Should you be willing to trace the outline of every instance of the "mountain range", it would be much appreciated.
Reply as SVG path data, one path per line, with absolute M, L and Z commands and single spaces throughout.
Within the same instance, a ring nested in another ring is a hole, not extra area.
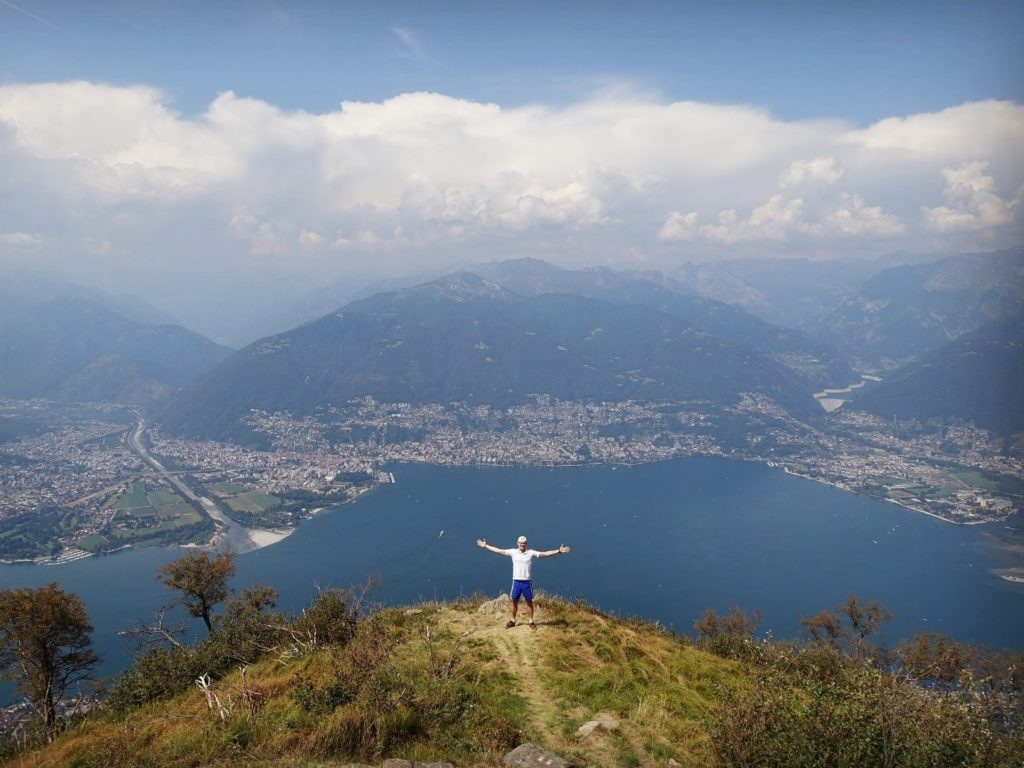
M 91 401 L 146 404 L 165 400 L 172 391 L 227 357 L 231 351 L 191 331 L 174 324 L 151 325 L 130 319 L 90 299 L 65 295 L 23 307 L 0 328 L 0 395 L 23 398 L 38 397 L 66 401 Z
M 805 320 L 801 327 L 815 338 L 833 347 L 864 371 L 890 371 L 984 325 L 1006 319 L 1024 309 L 1024 248 L 992 253 L 959 255 L 930 263 L 895 267 L 883 271 L 865 281 L 859 291 L 821 309 Z
M 668 313 L 637 304 L 618 304 L 578 295 L 551 292 L 526 297 L 472 273 L 457 273 L 435 281 L 351 303 L 315 321 L 249 345 L 171 399 L 160 420 L 166 430 L 187 436 L 220 438 L 237 434 L 240 420 L 252 409 L 306 414 L 365 395 L 387 402 L 486 404 L 499 407 L 528 402 L 533 395 L 544 394 L 558 399 L 603 401 L 693 399 L 725 404 L 735 402 L 741 392 L 763 392 L 802 418 L 814 418 L 818 412 L 809 382 L 767 355 L 713 336 Z
M 1010 434 L 1024 430 L 1024 313 L 1019 313 L 1009 320 L 989 324 L 933 351 L 918 361 L 903 366 L 880 385 L 850 403 L 851 407 L 869 411 L 884 417 L 924 419 L 953 417 L 969 421 L 999 434 Z
M 365 395 L 384 401 L 487 404 L 502 407 L 541 395 L 570 400 L 701 400 L 728 405 L 743 392 L 763 392 L 801 419 L 819 418 L 810 394 L 857 381 L 858 371 L 881 371 L 887 381 L 858 397 L 857 406 L 888 416 L 964 418 L 998 431 L 1020 430 L 1018 319 L 1024 307 L 1024 249 L 966 255 L 926 263 L 904 264 L 871 274 L 855 291 L 805 317 L 803 330 L 774 325 L 733 304 L 694 294 L 693 265 L 671 273 L 598 267 L 569 270 L 532 258 L 482 264 L 438 279 L 376 293 L 286 331 L 254 342 L 237 354 L 175 324 L 140 298 L 117 296 L 42 274 L 15 273 L 0 290 L 0 396 L 142 404 L 169 401 L 164 418 L 166 428 L 193 436 L 231 437 L 251 408 L 309 413 Z M 796 294 L 826 279 L 828 269 L 793 261 Z M 848 267 L 835 272 L 827 296 L 869 269 Z M 764 267 L 761 286 L 782 286 L 782 266 Z M 335 280 L 317 297 L 322 308 L 345 286 Z M 718 266 L 705 274 L 730 272 Z
M 639 305 L 671 315 L 697 330 L 717 337 L 727 342 L 768 356 L 808 381 L 808 386 L 817 389 L 834 386 L 839 382 L 855 382 L 859 377 L 849 364 L 825 344 L 814 340 L 801 331 L 766 322 L 738 306 L 690 293 L 687 287 L 674 278 L 657 271 L 617 271 L 603 266 L 571 271 L 536 259 L 519 259 L 474 267 L 473 271 L 520 295 L 533 296 L 555 293 L 579 295 L 621 305 Z
M 64 300 L 78 299 L 95 303 L 131 321 L 145 325 L 180 325 L 179 321 L 167 312 L 156 308 L 140 297 L 130 294 L 114 294 L 92 287 L 73 282 L 51 273 L 18 268 L 0 275 L 0 328 L 14 324 L 25 318 L 38 306 Z

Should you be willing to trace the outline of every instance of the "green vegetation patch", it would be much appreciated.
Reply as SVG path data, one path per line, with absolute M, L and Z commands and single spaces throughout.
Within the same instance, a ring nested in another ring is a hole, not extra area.
M 221 482 L 219 483 L 215 483 L 208 486 L 211 491 L 223 495 L 235 495 L 247 492 L 249 489 L 243 486 L 230 482 Z
M 180 517 L 184 515 L 196 515 L 195 510 L 189 504 L 178 501 L 164 506 L 157 507 L 156 512 L 159 517 L 163 519 L 174 518 Z
M 84 550 L 92 552 L 100 552 L 109 548 L 110 540 L 101 534 L 92 534 L 76 542 L 76 546 Z
M 152 491 L 147 494 L 148 504 L 156 509 L 162 506 L 176 504 L 181 502 L 181 497 L 173 491 L 164 489 Z
M 146 517 L 147 525 L 129 528 L 115 528 L 104 533 L 111 547 L 126 544 L 168 545 L 204 540 L 213 524 L 189 505 L 179 504 L 181 513 L 171 517 L 153 517 L 151 521 Z
M 81 525 L 81 513 L 77 510 L 49 506 L 35 512 L 14 515 L 0 521 L 0 559 L 29 559 L 42 556 L 51 556 L 63 550 L 61 539 Z
M 555 726 L 569 739 L 579 726 L 598 712 L 610 712 L 633 724 L 643 724 L 634 741 L 620 740 L 616 745 L 615 764 L 634 764 L 638 753 L 652 750 L 654 742 L 675 744 L 681 755 L 690 755 L 700 764 L 707 758 L 708 742 L 703 722 L 713 711 L 721 690 L 741 684 L 740 665 L 689 646 L 685 641 L 656 625 L 607 617 L 585 606 L 545 601 L 545 623 L 564 624 L 565 641 L 546 645 L 541 660 L 549 696 L 563 703 Z
M 808 625 L 834 630 L 831 642 L 779 643 L 755 639 L 756 617 L 708 615 L 697 624 L 699 646 L 654 624 L 616 618 L 582 605 L 544 599 L 538 632 L 507 632 L 469 601 L 453 605 L 426 604 L 362 615 L 352 593 L 325 589 L 301 614 L 287 616 L 275 611 L 269 593 L 257 587 L 221 600 L 209 636 L 194 645 L 148 647 L 112 686 L 106 703 L 38 749 L 16 753 L 19 765 L 196 768 L 207 765 L 271 765 L 286 768 L 357 763 L 379 765 L 387 758 L 466 765 L 500 765 L 502 756 L 522 741 L 533 741 L 581 765 L 667 765 L 743 768 L 750 766 L 981 766 L 1018 768 L 1023 750 L 1018 655 L 988 655 L 937 636 L 921 635 L 895 652 L 896 670 L 875 664 L 877 647 L 838 619 Z M 621 727 L 579 740 L 574 729 L 600 711 L 614 713 Z M 198 676 L 207 675 L 209 700 L 194 685 Z M 866 616 L 851 597 L 849 618 Z
M 141 522 L 144 524 L 157 524 L 159 516 L 157 510 L 151 507 L 142 507 L 129 510 L 125 510 L 122 514 L 124 519 L 130 519 Z
M 281 505 L 282 500 L 275 496 L 255 491 L 251 491 L 227 500 L 227 504 L 234 510 L 240 512 L 264 512 L 275 508 Z
M 976 471 L 958 471 L 951 473 L 956 477 L 970 487 L 993 491 L 999 490 L 999 482 L 986 477 Z
M 202 516 L 192 508 L 182 504 L 186 511 L 175 518 L 162 521 L 159 528 L 163 530 L 168 530 L 194 524 L 202 520 Z
M 144 485 L 139 482 L 133 484 L 130 490 L 120 497 L 117 506 L 119 510 L 125 510 L 142 507 L 146 507 L 150 505 Z

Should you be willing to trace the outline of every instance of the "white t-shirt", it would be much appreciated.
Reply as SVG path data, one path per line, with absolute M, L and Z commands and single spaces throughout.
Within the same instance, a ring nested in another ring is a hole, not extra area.
M 539 551 L 528 549 L 522 552 L 518 548 L 506 549 L 506 554 L 512 558 L 513 564 L 513 580 L 531 581 L 531 569 L 532 559 L 539 556 Z

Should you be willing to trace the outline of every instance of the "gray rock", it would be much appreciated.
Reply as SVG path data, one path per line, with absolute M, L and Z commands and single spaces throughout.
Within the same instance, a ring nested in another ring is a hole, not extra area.
M 485 602 L 478 608 L 478 613 L 499 613 L 504 614 L 510 610 L 510 600 L 507 595 L 503 594 L 493 600 Z
M 619 721 L 612 715 L 608 713 L 599 713 L 594 719 L 587 722 L 580 726 L 576 733 L 577 737 L 584 738 L 591 735 L 595 730 L 614 731 L 618 729 L 620 725 Z
M 502 763 L 506 768 L 573 768 L 573 764 L 566 760 L 533 744 L 524 743 L 504 756 Z
M 384 760 L 381 768 L 413 768 L 413 763 L 407 760 L 395 758 L 391 758 Z
M 600 727 L 600 723 L 594 720 L 583 723 L 577 730 L 576 735 L 579 738 L 584 738 L 589 736 Z

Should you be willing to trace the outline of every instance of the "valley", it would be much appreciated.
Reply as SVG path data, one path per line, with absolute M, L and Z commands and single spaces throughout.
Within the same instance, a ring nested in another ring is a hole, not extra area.
M 245 421 L 248 429 L 264 438 L 267 449 L 254 449 L 219 441 L 188 439 L 111 420 L 63 423 L 68 406 L 53 403 L 55 418 L 48 431 L 0 444 L 0 522 L 23 538 L 18 521 L 42 509 L 60 510 L 56 522 L 44 514 L 35 520 L 36 533 L 19 546 L 0 536 L 0 555 L 12 559 L 50 558 L 72 549 L 103 551 L 128 545 L 229 544 L 241 551 L 273 542 L 321 508 L 352 501 L 389 477 L 384 466 L 401 461 L 456 466 L 569 466 L 587 464 L 629 465 L 699 455 L 768 463 L 790 473 L 878 498 L 951 522 L 971 524 L 1003 520 L 1020 511 L 1024 484 L 1024 457 L 1006 451 L 1001 437 L 971 426 L 894 423 L 866 413 L 841 409 L 829 414 L 825 424 L 813 426 L 792 417 L 769 398 L 750 394 L 728 407 L 704 401 L 589 403 L 537 397 L 532 403 L 502 408 L 484 406 L 386 403 L 364 398 L 308 416 L 254 410 Z M 45 402 L 0 401 L 4 414 L 39 413 Z M 133 494 L 157 501 L 135 504 L 124 501 Z

